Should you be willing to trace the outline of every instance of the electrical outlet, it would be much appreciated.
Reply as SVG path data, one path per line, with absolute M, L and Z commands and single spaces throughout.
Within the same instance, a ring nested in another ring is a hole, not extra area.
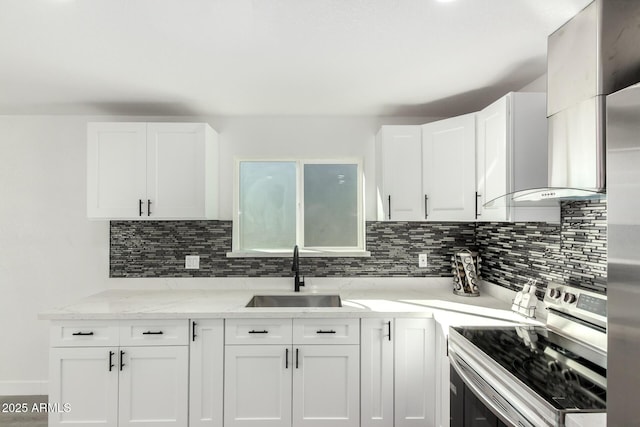
M 187 255 L 185 258 L 185 269 L 199 269 L 199 256 L 197 255 Z
M 418 260 L 419 268 L 427 268 L 428 264 L 427 261 L 427 254 L 419 254 Z

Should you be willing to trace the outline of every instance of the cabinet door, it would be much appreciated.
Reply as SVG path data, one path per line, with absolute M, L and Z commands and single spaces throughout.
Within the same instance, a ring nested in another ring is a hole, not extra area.
M 424 216 L 427 221 L 474 221 L 476 212 L 475 141 L 476 137 L 475 120 L 475 113 L 427 124 L 422 126 L 422 138 L 424 209 Z
M 433 427 L 435 422 L 434 412 L 435 408 L 435 387 L 434 356 L 435 328 L 433 319 L 396 319 L 395 338 L 395 427 Z
M 506 96 L 477 113 L 477 182 L 480 201 L 480 212 L 479 221 L 508 221 L 508 206 L 504 203 L 498 203 L 493 206 L 483 206 L 484 204 L 509 192 L 511 188 L 508 178 L 512 174 L 510 169 L 511 147 L 509 141 L 510 132 L 508 115 L 510 98 Z
M 436 392 L 435 399 L 435 425 L 438 427 L 448 427 L 450 416 L 450 388 L 452 392 L 450 377 L 450 365 L 448 357 L 448 346 L 447 335 L 443 329 L 443 325 L 436 323 L 435 330 L 435 388 Z
M 50 367 L 49 404 L 59 404 L 61 411 L 49 413 L 49 426 L 76 425 L 95 425 L 113 427 L 118 426 L 118 389 L 117 348 L 97 347 L 88 348 L 78 347 L 72 348 L 50 348 Z
M 123 365 L 120 370 L 119 385 L 119 427 L 144 425 L 149 426 L 170 426 L 183 427 L 188 425 L 188 346 L 161 346 L 157 347 L 121 347 Z
M 383 126 L 379 135 L 377 155 L 380 167 L 378 171 L 378 181 L 381 188 L 379 196 L 384 214 L 384 220 L 394 220 L 398 221 L 423 219 L 423 203 L 421 186 L 422 182 L 421 147 L 421 133 L 420 126 Z
M 147 196 L 146 189 L 146 123 L 88 123 L 87 162 L 87 214 L 89 218 L 140 218 L 140 201 L 146 201 Z
M 224 410 L 224 423 L 225 427 L 263 426 L 268 427 L 291 427 L 291 408 L 292 384 L 291 377 L 292 363 L 290 347 L 279 345 L 226 345 L 225 349 Z
M 394 399 L 393 388 L 393 340 L 392 328 L 394 327 L 392 319 L 362 319 L 361 328 L 361 427 L 393 427 L 393 403 Z
M 194 218 L 204 218 L 205 212 L 205 125 L 201 123 L 148 123 L 147 128 L 147 189 L 150 213 L 149 218 L 179 218 L 183 219 Z
M 198 319 L 191 323 L 192 330 L 190 346 L 190 369 L 189 427 L 222 427 L 223 401 L 223 386 L 224 328 L 222 319 L 208 319 L 202 320 Z
M 293 425 L 297 427 L 359 427 L 359 345 L 302 345 L 294 347 L 293 391 Z

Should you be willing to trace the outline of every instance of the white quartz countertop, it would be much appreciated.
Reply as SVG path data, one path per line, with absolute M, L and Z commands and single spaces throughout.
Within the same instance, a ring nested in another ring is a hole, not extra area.
M 394 283 L 388 286 L 382 281 L 346 285 L 332 288 L 316 286 L 303 287 L 300 294 L 340 294 L 343 307 L 333 308 L 246 308 L 246 303 L 255 295 L 294 295 L 292 290 L 274 288 L 234 289 L 223 288 L 203 289 L 113 289 L 83 298 L 76 302 L 41 313 L 38 318 L 52 320 L 88 319 L 170 319 L 276 317 L 399 317 L 414 317 L 436 316 L 438 320 L 448 325 L 463 324 L 496 324 L 495 318 L 511 323 L 527 321 L 524 317 L 510 311 L 510 303 L 483 291 L 479 297 L 466 297 L 453 294 L 450 280 L 435 279 L 422 283 L 406 285 Z

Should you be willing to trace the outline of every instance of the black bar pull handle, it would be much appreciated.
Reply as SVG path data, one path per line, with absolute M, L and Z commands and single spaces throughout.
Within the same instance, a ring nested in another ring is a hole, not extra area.
M 125 352 L 124 351 L 120 351 L 120 371 L 122 371 L 125 364 L 123 360 L 124 360 L 124 356 Z
M 482 196 L 476 191 L 475 195 L 475 217 L 477 220 L 477 218 L 482 215 L 478 213 L 478 198 Z
M 388 198 L 388 219 L 391 220 L 391 195 L 389 195 Z
M 196 327 L 197 323 L 194 321 L 192 321 L 192 340 L 194 343 L 197 336 L 196 333 Z
M 299 350 L 300 349 L 296 348 L 296 366 L 295 366 L 297 370 L 299 367 Z
M 424 200 L 425 218 L 426 219 L 428 219 L 428 197 L 425 193 Z
M 290 349 L 286 348 L 285 355 L 285 369 L 288 369 L 288 356 L 289 350 Z
M 268 334 L 268 330 L 251 330 L 247 333 L 252 334 Z
M 387 322 L 388 326 L 388 341 L 391 341 L 392 329 L 391 321 L 389 321 Z
M 142 210 L 143 204 L 143 203 L 142 199 L 139 199 L 139 216 L 142 216 L 143 214 Z
M 147 202 L 147 216 L 150 216 L 151 214 L 151 205 L 152 203 L 150 199 L 148 199 Z
M 113 351 L 109 351 L 109 372 L 111 372 L 115 365 L 113 363 L 113 357 L 115 353 Z
M 163 335 L 163 331 L 145 331 L 147 332 L 143 332 L 142 335 Z
M 336 334 L 336 331 L 334 330 L 317 330 L 316 333 L 319 334 Z
M 94 334 L 94 332 L 90 331 L 92 332 L 76 332 L 72 333 L 72 336 L 93 336 Z

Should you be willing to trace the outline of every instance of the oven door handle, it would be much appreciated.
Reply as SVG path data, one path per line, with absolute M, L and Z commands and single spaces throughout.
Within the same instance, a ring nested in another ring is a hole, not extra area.
M 510 426 L 519 427 L 537 427 L 526 420 L 515 420 L 501 408 L 497 401 L 491 399 L 476 386 L 473 379 L 468 376 L 461 365 L 457 355 L 451 348 L 449 354 L 450 354 L 449 361 L 463 381 L 466 387 L 470 388 L 476 397 L 496 415 L 504 422 Z

